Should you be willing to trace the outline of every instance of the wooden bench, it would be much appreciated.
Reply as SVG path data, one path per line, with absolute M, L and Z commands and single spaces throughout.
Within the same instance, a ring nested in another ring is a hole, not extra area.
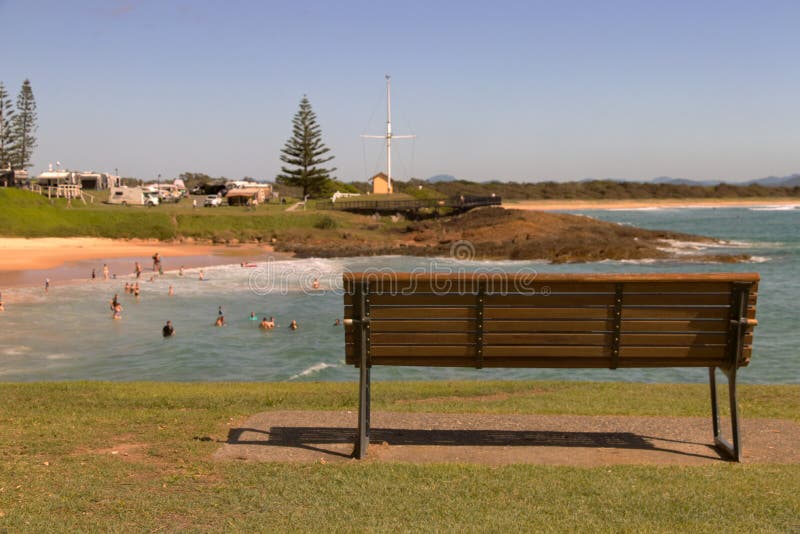
M 742 458 L 735 382 L 737 369 L 750 363 L 759 275 L 755 273 L 727 274 L 647 274 L 549 275 L 493 273 L 430 274 L 373 272 L 344 274 L 344 301 L 346 362 L 360 368 L 359 420 L 354 457 L 365 458 L 369 442 L 370 406 L 370 367 L 378 365 L 531 368 L 599 368 L 704 367 L 709 369 L 714 446 L 738 462 Z M 717 401 L 716 368 L 727 374 L 730 400 L 732 444 L 721 436 Z

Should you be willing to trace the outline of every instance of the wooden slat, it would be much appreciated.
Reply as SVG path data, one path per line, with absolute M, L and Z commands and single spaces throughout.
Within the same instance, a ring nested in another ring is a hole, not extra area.
M 370 307 L 377 306 L 445 306 L 474 305 L 477 298 L 473 295 L 464 295 L 454 294 L 438 295 L 430 293 L 415 293 L 410 295 L 374 294 L 369 294 Z M 345 302 L 347 302 L 348 295 L 345 295 Z
M 485 359 L 481 365 L 485 368 L 599 368 L 608 369 L 610 364 L 610 358 L 530 357 L 522 360 L 518 359 L 499 358 Z M 373 365 L 408 366 L 441 367 L 474 367 L 475 361 L 472 357 L 455 358 L 451 357 L 427 357 L 408 356 L 404 357 L 373 357 L 372 361 Z M 641 359 L 619 360 L 619 368 L 653 368 L 676 367 L 709 367 L 721 364 L 722 360 L 718 358 L 700 358 L 688 360 L 684 358 L 654 358 L 649 360 Z
M 425 357 L 413 356 L 391 357 L 393 356 L 377 356 L 372 359 L 373 365 L 408 366 L 441 367 L 475 367 L 475 357 L 458 357 L 436 356 Z
M 648 358 L 650 359 L 638 358 L 620 359 L 619 364 L 619 368 L 652 368 L 675 367 L 709 367 L 723 364 L 725 360 L 724 357 L 711 357 L 693 358 L 689 359 L 685 358 L 655 358 Z
M 719 333 L 715 334 L 704 333 L 700 334 L 627 334 L 620 336 L 620 340 L 621 346 L 679 346 L 702 345 L 725 345 L 727 340 L 727 333 Z
M 729 308 L 723 308 L 640 308 L 632 307 L 630 308 L 623 306 L 622 313 L 623 324 L 627 319 L 677 319 L 681 320 L 700 319 L 722 319 L 727 320 L 729 316 Z
M 440 294 L 470 294 L 477 295 L 480 287 L 484 288 L 486 294 L 521 294 L 570 293 L 614 293 L 614 284 L 605 282 L 562 282 L 540 283 L 513 279 L 506 272 L 497 277 L 472 278 L 469 273 L 465 273 L 466 278 L 458 279 L 446 278 L 438 282 L 427 278 L 407 282 L 395 283 L 390 282 L 379 286 L 375 283 L 371 287 L 371 292 L 380 292 L 387 294 L 431 293 Z
M 508 275 L 511 280 L 532 281 L 538 284 L 561 282 L 601 282 L 614 283 L 618 282 L 631 283 L 659 283 L 676 281 L 687 282 L 726 282 L 757 283 L 760 279 L 759 273 L 643 273 L 639 274 L 629 273 L 612 274 L 600 273 L 589 274 L 555 273 L 521 273 Z M 424 275 L 408 273 L 390 273 L 392 279 L 401 282 L 409 280 L 415 280 L 420 281 L 428 278 L 445 279 L 457 279 L 472 275 L 468 273 L 433 273 Z M 384 275 L 373 272 L 360 273 L 346 272 L 343 275 L 344 288 L 348 289 L 352 287 L 354 283 L 365 279 L 374 280 Z
M 466 332 L 462 333 L 416 333 L 412 334 L 404 333 L 382 333 L 373 331 L 371 335 L 371 348 L 373 352 L 380 345 L 391 345 L 395 344 L 404 345 L 443 345 L 466 344 L 472 345 L 475 341 L 475 334 Z
M 633 294 L 623 293 L 623 305 L 627 307 L 643 305 L 650 306 L 692 306 L 701 305 L 728 306 L 730 303 L 730 294 Z
M 627 295 L 633 293 L 723 293 L 730 295 L 732 284 L 728 282 L 708 282 L 675 281 L 671 282 L 633 282 L 624 284 L 624 293 Z
M 623 320 L 621 329 L 622 333 L 637 332 L 723 332 L 727 333 L 728 327 L 728 321 L 723 319 L 713 320 L 677 320 L 673 321 L 655 320 L 651 321 L 645 320 L 629 320 Z
M 550 320 L 530 320 L 526 321 L 516 320 L 488 320 L 484 322 L 484 332 L 490 333 L 491 332 L 595 332 L 610 331 L 613 326 L 613 322 L 609 320 L 590 320 L 572 321 Z
M 483 316 L 487 319 L 602 319 L 611 318 L 613 314 L 613 308 L 609 307 L 599 308 L 513 308 L 485 307 Z
M 484 334 L 484 341 L 486 346 L 505 345 L 606 345 L 610 342 L 611 334 L 571 333 L 491 333 Z
M 475 345 L 417 345 L 413 346 L 395 345 L 380 345 L 371 347 L 371 357 L 390 356 L 444 356 L 465 357 L 474 358 L 475 354 Z
M 662 357 L 679 358 L 685 358 L 689 359 L 697 357 L 702 358 L 725 358 L 725 346 L 713 346 L 709 347 L 699 346 L 656 347 L 647 347 L 625 346 L 620 346 L 620 358 L 658 358 Z
M 486 295 L 485 306 L 510 306 L 519 307 L 523 306 L 534 307 L 571 307 L 594 306 L 606 306 L 613 305 L 614 299 L 614 294 L 571 294 L 549 295 Z
M 469 307 L 457 307 L 447 308 L 429 307 L 409 308 L 387 307 L 375 307 L 370 309 L 370 317 L 373 319 L 407 319 L 469 319 L 475 317 L 475 308 Z
M 527 346 L 484 346 L 484 358 L 489 359 L 495 357 L 520 358 L 535 357 L 539 356 L 558 357 L 576 357 L 587 358 L 609 356 L 610 350 L 604 346 L 553 346 L 543 345 L 537 346 L 533 345 Z
M 411 320 L 407 321 L 399 320 L 373 320 L 371 323 L 371 329 L 373 334 L 384 332 L 448 332 L 475 331 L 477 323 L 473 320 Z

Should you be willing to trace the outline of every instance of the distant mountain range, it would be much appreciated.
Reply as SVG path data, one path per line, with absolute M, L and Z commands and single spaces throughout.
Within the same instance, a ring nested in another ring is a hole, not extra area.
M 800 174 L 793 174 L 788 176 L 780 177 L 773 176 L 741 182 L 709 181 L 701 181 L 682 178 L 662 177 L 654 178 L 648 181 L 655 183 L 660 183 L 678 185 L 701 186 L 713 186 L 722 183 L 727 183 L 731 185 L 750 185 L 755 184 L 767 187 L 793 187 L 800 186 Z M 441 174 L 430 177 L 425 181 L 432 183 L 449 182 L 458 180 L 455 176 L 447 174 Z M 620 180 L 612 178 L 606 178 L 606 180 L 619 181 L 636 181 L 634 180 Z M 581 180 L 581 182 L 594 181 L 594 178 L 586 178 Z

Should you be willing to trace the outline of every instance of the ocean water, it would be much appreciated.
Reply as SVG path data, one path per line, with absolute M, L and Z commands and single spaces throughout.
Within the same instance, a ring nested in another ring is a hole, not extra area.
M 213 381 L 356 381 L 357 370 L 344 364 L 344 336 L 342 327 L 333 324 L 342 315 L 341 272 L 378 268 L 406 271 L 420 268 L 433 271 L 491 269 L 584 273 L 607 272 L 707 272 L 754 271 L 762 273 L 752 365 L 739 372 L 742 383 L 800 383 L 800 337 L 797 307 L 800 302 L 800 209 L 768 208 L 661 209 L 573 212 L 608 221 L 713 236 L 727 241 L 723 246 L 706 247 L 695 243 L 671 243 L 672 247 L 687 255 L 702 252 L 731 252 L 753 254 L 755 261 L 741 264 L 709 264 L 684 261 L 634 262 L 604 262 L 570 265 L 552 265 L 541 262 L 488 262 L 399 257 L 285 260 L 258 264 L 258 268 L 244 268 L 237 264 L 204 268 L 205 280 L 198 280 L 198 269 L 187 269 L 183 277 L 172 271 L 151 282 L 143 275 L 139 300 L 121 291 L 127 279 L 56 285 L 46 296 L 40 287 L 4 289 L 7 311 L 0 314 L 0 381 L 102 380 Z M 562 370 L 554 369 L 468 369 L 375 367 L 372 376 L 378 380 L 484 379 L 550 379 L 664 382 L 705 382 L 708 373 L 702 369 Z M 279 327 L 266 333 L 248 318 L 251 311 L 260 316 L 275 316 Z M 123 307 L 122 320 L 112 320 L 108 302 L 117 292 Z M 177 334 L 164 340 L 160 332 L 166 320 L 172 320 Z M 228 325 L 220 329 L 212 326 L 221 305 Z M 319 290 L 309 290 L 314 277 L 322 282 Z M 287 328 L 292 319 L 300 323 L 297 332 Z M 168 286 L 174 286 L 175 296 L 168 296 Z

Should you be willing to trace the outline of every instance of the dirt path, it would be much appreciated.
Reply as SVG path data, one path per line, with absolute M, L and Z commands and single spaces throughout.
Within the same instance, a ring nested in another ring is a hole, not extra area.
M 518 463 L 587 466 L 624 464 L 699 465 L 723 462 L 713 447 L 710 417 L 557 416 L 472 414 L 428 414 L 373 412 L 368 461 L 427 463 L 469 463 L 495 465 Z M 227 442 L 214 454 L 217 460 L 232 460 L 294 462 L 332 462 L 351 461 L 357 417 L 355 412 L 295 411 L 276 411 L 254 415 L 242 424 L 230 430 Z M 800 436 L 800 424 L 785 420 L 745 418 L 742 428 L 744 463 L 800 463 L 800 453 L 794 445 Z

